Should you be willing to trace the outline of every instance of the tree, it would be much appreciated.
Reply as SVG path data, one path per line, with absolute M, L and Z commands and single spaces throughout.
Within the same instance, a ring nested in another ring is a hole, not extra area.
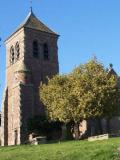
M 68 75 L 57 75 L 52 78 L 54 79 L 48 79 L 48 84 L 41 84 L 40 89 L 40 98 L 45 106 L 46 106 L 46 114 L 51 121 L 60 121 L 65 123 L 68 130 L 70 129 L 69 125 L 71 124 L 72 119 L 70 111 L 71 110 L 70 107 L 69 93 L 70 93 L 72 89 L 71 88 L 72 86 Z M 71 138 L 70 134 L 66 134 L 67 138 Z
M 120 93 L 117 83 L 118 85 L 118 79 L 117 75 L 112 75 L 109 74 L 101 63 L 95 61 L 92 61 L 80 66 L 73 71 L 72 76 L 74 83 L 73 82 L 74 88 L 73 86 L 74 90 L 73 91 L 76 95 L 79 100 L 79 105 L 81 105 L 83 112 L 83 118 L 86 119 L 92 118 L 93 119 L 98 119 L 98 121 L 102 118 L 110 119 L 112 117 L 118 114 L 119 112 L 119 101 Z M 80 91 L 79 89 L 80 87 Z
M 82 112 L 83 118 L 98 117 L 111 117 L 117 114 L 118 112 L 119 102 L 119 98 L 120 94 L 118 86 L 118 77 L 115 75 L 111 75 L 109 76 L 108 72 L 107 72 L 102 64 L 98 62 L 92 60 L 92 61 L 80 66 L 73 71 L 72 74 L 72 78 L 73 84 L 72 82 L 73 88 L 72 93 L 76 96 L 79 101 L 79 104 L 82 108 L 83 114 Z
M 64 75 L 57 75 L 50 79 L 48 80 L 48 84 L 42 84 L 40 88 L 40 97 L 43 103 L 46 107 L 46 112 L 48 116 L 51 120 L 57 120 L 65 122 L 69 122 L 70 120 L 71 119 L 69 113 L 68 115 L 69 106 L 68 97 L 69 99 L 69 94 L 71 91 L 71 82 L 69 82 L 69 80 L 68 76 Z
M 79 136 L 79 124 L 83 119 L 96 118 L 100 118 L 104 117 L 109 118 L 115 115 L 118 113 L 119 99 L 120 93 L 117 85 L 118 81 L 118 77 L 116 75 L 112 75 L 110 76 L 102 64 L 96 61 L 92 60 L 87 63 L 82 65 L 81 65 L 73 70 L 74 71 L 67 75 L 58 75 L 53 78 L 48 80 L 48 84 L 47 85 L 45 84 L 41 85 L 40 89 L 40 93 L 41 99 L 44 104 L 46 107 L 46 111 L 51 120 L 59 120 L 64 122 L 68 122 L 72 121 L 74 122 L 76 127 L 76 130 L 75 135 L 77 140 Z

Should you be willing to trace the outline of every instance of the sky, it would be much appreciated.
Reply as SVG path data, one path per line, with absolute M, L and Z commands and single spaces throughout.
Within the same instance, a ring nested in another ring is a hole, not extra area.
M 33 11 L 36 16 L 44 23 L 60 35 L 58 43 L 59 51 L 59 59 L 60 73 L 68 73 L 73 70 L 73 68 L 77 66 L 82 63 L 85 63 L 95 55 L 99 61 L 105 65 L 105 67 L 109 67 L 109 63 L 112 63 L 117 73 L 120 74 L 120 0 L 33 0 L 32 5 Z M 5 85 L 5 56 L 6 52 L 5 49 L 4 40 L 13 32 L 14 32 L 19 25 L 25 18 L 28 14 L 30 10 L 31 5 L 30 0 L 0 0 L 0 37 L 2 38 L 0 50 L 0 106 L 2 100 L 3 92 Z

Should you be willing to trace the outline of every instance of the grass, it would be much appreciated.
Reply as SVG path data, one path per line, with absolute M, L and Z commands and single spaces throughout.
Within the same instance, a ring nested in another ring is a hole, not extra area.
M 120 160 L 118 149 L 119 147 L 120 149 L 120 138 L 112 138 L 112 139 L 101 141 L 92 142 L 84 141 L 71 141 L 59 143 L 49 144 L 43 144 L 36 146 L 28 145 L 9 147 L 0 147 L 0 160 Z

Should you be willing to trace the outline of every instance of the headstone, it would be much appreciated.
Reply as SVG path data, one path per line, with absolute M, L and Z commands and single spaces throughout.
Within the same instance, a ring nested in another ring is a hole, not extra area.
M 110 137 L 109 136 L 108 134 L 104 134 L 102 135 L 95 136 L 89 137 L 88 136 L 88 141 L 93 141 L 102 140 L 106 140 Z

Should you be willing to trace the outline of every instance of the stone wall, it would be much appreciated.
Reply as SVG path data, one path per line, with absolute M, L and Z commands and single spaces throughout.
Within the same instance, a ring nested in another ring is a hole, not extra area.
M 1 132 L 1 126 L 0 129 L 0 146 L 1 144 L 1 135 L 2 137 Z
M 1 135 L 2 137 L 1 131 L 2 133 L 1 128 L 1 111 L 0 114 L 0 146 L 1 144 Z
M 8 88 L 6 87 L 4 91 L 2 102 L 2 109 L 1 124 L 1 142 L 2 146 L 8 145 Z
M 80 122 L 80 128 L 79 126 L 81 137 L 84 136 L 82 137 L 86 136 L 85 137 L 89 136 L 93 136 L 101 134 L 106 134 L 108 133 L 112 135 L 112 134 L 119 135 L 120 135 L 120 117 L 116 117 L 118 116 L 114 117 L 109 120 L 105 119 L 106 118 L 100 119 L 90 119 L 87 121 L 84 120 L 81 124 Z
M 32 73 L 32 80 L 35 90 L 35 108 L 34 112 L 36 115 L 41 113 L 42 110 L 43 112 L 43 107 L 41 101 L 40 103 L 39 93 L 39 89 L 40 83 L 41 81 L 45 83 L 47 83 L 47 77 L 51 77 L 56 74 L 59 73 L 58 55 L 58 50 L 57 43 L 58 37 L 54 35 L 46 33 L 31 29 L 26 28 L 25 31 L 25 62 L 26 64 L 30 69 Z M 32 42 L 35 40 L 37 40 L 39 48 L 39 57 L 37 58 L 33 58 L 32 46 Z M 43 55 L 43 44 L 46 43 L 47 43 L 49 48 L 49 60 L 47 61 L 44 60 Z
M 109 127 L 110 125 L 110 133 L 113 134 L 120 134 L 120 117 L 116 116 L 117 117 L 112 118 L 109 123 L 110 123 Z

